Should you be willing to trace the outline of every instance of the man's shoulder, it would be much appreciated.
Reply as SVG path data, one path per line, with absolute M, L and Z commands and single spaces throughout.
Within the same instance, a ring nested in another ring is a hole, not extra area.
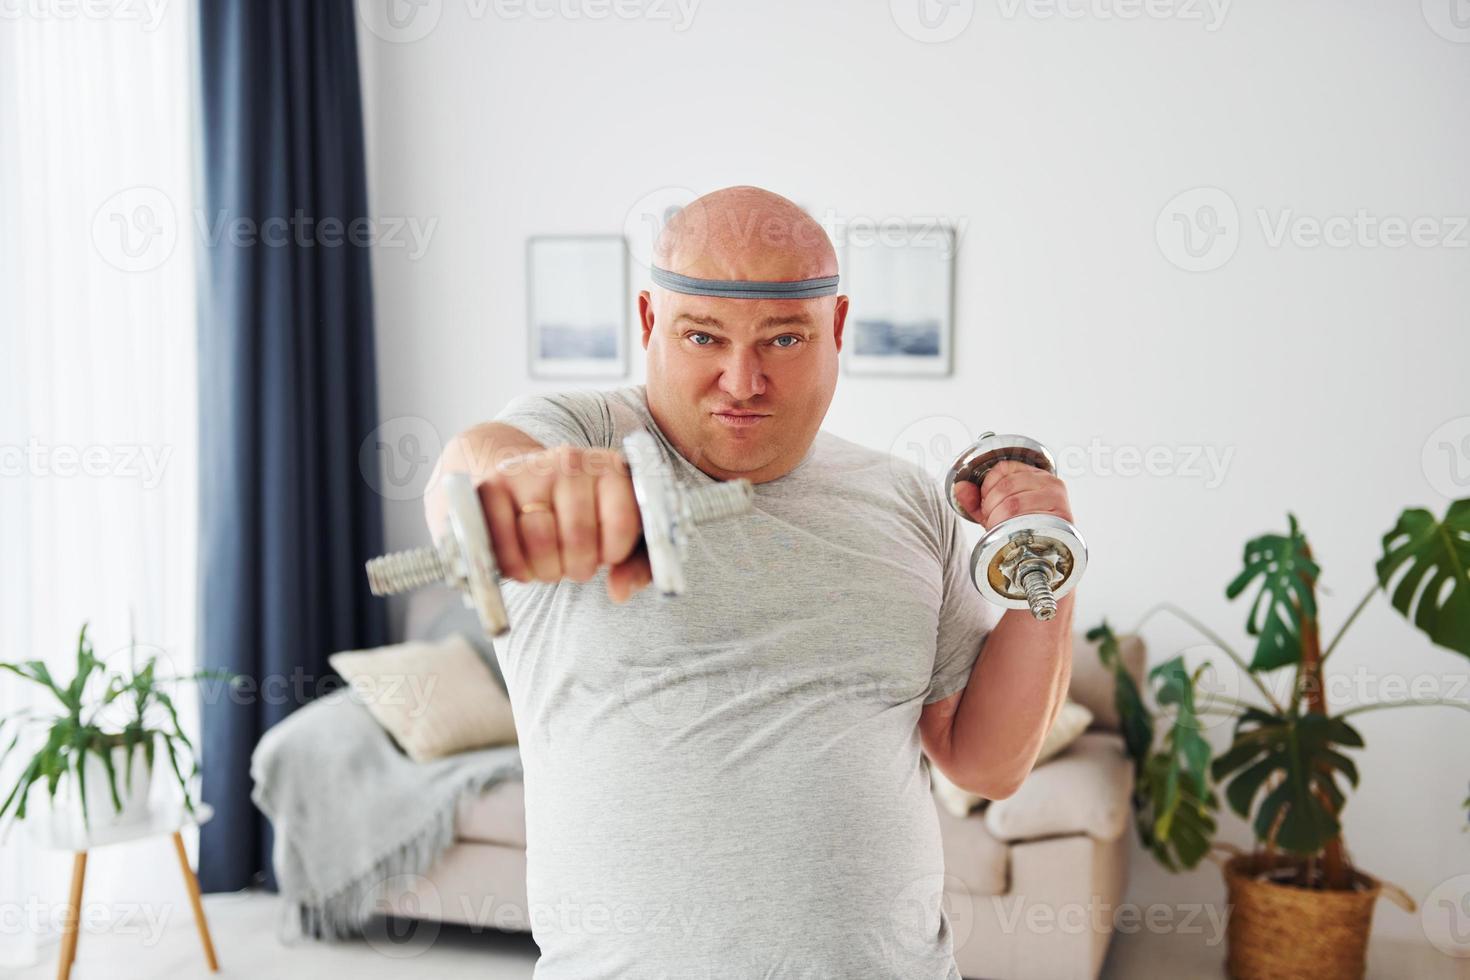
M 544 391 L 524 393 L 516 398 L 545 399 L 560 401 L 574 401 L 607 403 L 616 401 L 634 405 L 646 406 L 646 384 L 640 383 L 603 387 L 592 387 L 588 386 L 560 388 Z
M 634 430 L 657 428 L 648 407 L 646 395 L 646 384 L 640 383 L 601 389 L 599 393 L 607 410 L 609 419 L 613 429 L 614 444 L 618 444 L 622 438 Z
M 506 406 L 506 412 L 514 410 L 569 411 L 573 413 L 607 415 L 617 411 L 647 415 L 647 405 L 644 384 L 605 387 L 578 387 L 523 393 L 511 399 Z
M 598 389 L 596 393 L 608 403 L 619 405 L 642 412 L 647 412 L 646 383 L 636 383 Z
M 940 481 L 915 461 L 895 453 L 871 447 L 823 429 L 817 435 L 819 468 L 815 475 L 819 481 L 819 491 L 847 495 L 890 513 L 909 516 L 914 526 L 926 529 L 926 537 L 939 542 L 951 532 L 954 521 L 944 501 Z
M 626 385 L 606 388 L 581 387 L 524 393 L 514 397 L 495 415 L 494 419 L 520 428 L 547 445 L 567 444 L 603 448 L 617 445 L 621 436 L 632 429 L 644 427 L 647 412 L 642 385 Z

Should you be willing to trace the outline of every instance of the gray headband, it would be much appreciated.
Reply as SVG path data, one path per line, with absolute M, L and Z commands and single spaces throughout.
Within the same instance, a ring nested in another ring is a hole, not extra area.
M 727 298 L 752 299 L 804 299 L 838 294 L 839 275 L 793 281 L 712 280 L 689 277 L 651 265 L 651 277 L 656 285 L 679 293 Z

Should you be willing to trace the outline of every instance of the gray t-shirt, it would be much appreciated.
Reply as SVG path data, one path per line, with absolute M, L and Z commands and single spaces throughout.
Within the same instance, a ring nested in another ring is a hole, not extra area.
M 822 430 L 797 468 L 756 488 L 754 513 L 696 530 L 685 565 L 688 594 L 666 598 L 648 586 L 620 607 L 606 596 L 604 569 L 586 583 L 503 583 L 513 631 L 496 647 L 513 706 L 524 764 L 529 913 L 540 955 L 537 980 L 760 978 L 958 980 L 950 922 L 940 906 L 944 871 L 939 828 L 917 725 L 921 706 L 961 691 L 999 611 L 983 601 L 967 578 L 968 548 L 940 486 L 916 465 Z M 616 448 L 636 428 L 651 431 L 681 481 L 697 487 L 715 482 L 676 452 L 648 413 L 643 384 L 610 390 L 521 396 L 496 416 L 546 445 Z

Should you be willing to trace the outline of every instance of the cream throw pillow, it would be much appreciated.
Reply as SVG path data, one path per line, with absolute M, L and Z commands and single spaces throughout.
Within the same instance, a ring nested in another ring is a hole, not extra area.
M 436 642 L 409 642 L 361 651 L 335 653 L 328 658 L 332 667 L 352 686 L 352 693 L 415 762 L 426 762 L 459 752 L 517 742 L 510 703 L 481 656 L 462 635 L 456 634 Z
M 1082 705 L 1067 699 L 1063 704 L 1045 738 L 1035 765 L 1039 766 L 1061 752 L 1084 732 L 1093 720 L 1092 712 Z M 958 817 L 966 817 L 984 798 L 954 784 L 935 766 L 931 764 L 931 780 L 935 797 L 947 811 Z

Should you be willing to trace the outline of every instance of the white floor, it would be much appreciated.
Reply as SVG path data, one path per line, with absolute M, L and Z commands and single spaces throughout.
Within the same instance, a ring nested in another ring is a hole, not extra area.
M 366 938 L 348 943 L 283 945 L 275 937 L 277 900 L 266 892 L 205 896 L 205 906 L 221 964 L 221 973 L 211 974 L 206 968 L 197 933 L 187 913 L 173 918 L 154 942 L 145 935 L 83 933 L 72 975 L 75 980 L 192 980 L 211 977 L 282 978 L 333 976 L 364 980 L 401 980 L 406 976 L 431 976 L 439 980 L 528 980 L 538 951 L 528 935 L 473 930 L 429 923 L 385 922 Z M 1218 980 L 1223 977 L 1223 947 L 1209 947 L 1191 937 L 1140 933 L 1116 936 L 1104 974 L 1110 980 Z M 1470 980 L 1470 960 L 1453 960 L 1426 945 L 1375 943 L 1370 951 L 1369 980 Z M 56 977 L 54 946 L 43 964 L 10 974 L 20 980 L 39 980 Z

